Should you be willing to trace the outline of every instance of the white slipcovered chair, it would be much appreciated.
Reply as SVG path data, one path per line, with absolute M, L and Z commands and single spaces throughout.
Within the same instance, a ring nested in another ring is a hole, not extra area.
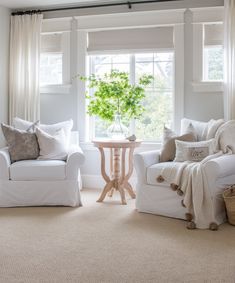
M 31 206 L 53 205 L 72 206 L 81 206 L 80 190 L 82 186 L 80 174 L 80 168 L 84 161 L 85 160 L 84 155 L 77 143 L 74 145 L 71 138 L 71 143 L 67 160 L 28 160 L 18 161 L 11 164 L 9 153 L 7 147 L 0 149 L 0 207 Z M 72 135 L 77 139 L 75 131 Z
M 137 184 L 136 188 L 137 192 L 136 201 L 136 207 L 138 211 L 148 213 L 181 219 L 186 219 L 186 208 L 182 206 L 181 201 L 183 197 L 179 195 L 170 188 L 169 183 L 164 182 L 160 183 L 155 178 L 160 175 L 163 167 L 165 164 L 159 162 L 160 152 L 159 150 L 144 152 L 134 154 L 134 164 L 137 175 Z M 235 183 L 235 154 L 230 155 L 224 155 L 209 161 L 205 164 L 205 173 L 211 196 L 213 203 L 213 211 L 217 224 L 220 224 L 226 221 L 226 215 L 224 203 L 222 197 L 222 193 L 226 187 Z M 201 122 L 185 119 L 183 119 L 181 123 L 181 132 L 183 132 L 187 125 L 191 122 L 196 130 L 198 136 L 198 140 L 202 140 L 208 123 Z M 169 166 L 171 166 L 172 162 L 168 162 Z

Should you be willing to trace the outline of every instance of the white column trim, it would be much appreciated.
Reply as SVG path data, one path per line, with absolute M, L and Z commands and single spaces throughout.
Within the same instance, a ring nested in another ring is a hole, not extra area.
M 203 24 L 194 24 L 193 27 L 193 82 L 201 82 L 203 79 Z
M 176 25 L 174 29 L 174 34 L 175 56 L 175 87 L 174 106 L 174 128 L 176 132 L 180 132 L 180 126 L 181 120 L 184 116 L 184 26 L 183 24 L 181 25 Z
M 86 139 L 86 127 L 85 123 L 86 119 L 86 101 L 85 97 L 86 89 L 85 82 L 81 81 L 78 77 L 77 80 L 77 91 L 78 103 L 77 101 L 78 112 L 77 119 L 78 129 L 80 136 L 80 141 L 85 141 Z M 77 75 L 79 75 L 86 76 L 87 58 L 86 54 L 87 50 L 87 32 L 78 30 L 77 32 L 76 30 L 77 36 Z

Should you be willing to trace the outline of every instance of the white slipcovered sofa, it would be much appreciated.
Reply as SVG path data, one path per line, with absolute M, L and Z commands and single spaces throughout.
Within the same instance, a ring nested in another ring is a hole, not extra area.
M 9 153 L 7 147 L 0 149 L 0 207 L 31 206 L 54 205 L 71 206 L 73 207 L 81 205 L 80 190 L 82 186 L 80 174 L 80 168 L 85 159 L 82 151 L 78 145 L 71 145 L 68 156 L 66 161 L 58 160 L 28 160 L 18 161 L 11 164 Z
M 136 188 L 137 192 L 136 201 L 136 207 L 139 212 L 143 212 L 181 219 L 187 219 L 187 210 L 182 204 L 183 197 L 174 192 L 169 185 L 169 184 L 164 181 L 160 183 L 155 178 L 160 175 L 163 167 L 163 166 L 167 165 L 159 162 L 160 154 L 159 150 L 144 152 L 134 154 L 134 164 L 137 175 L 137 184 Z M 213 206 L 214 217 L 218 225 L 226 221 L 226 215 L 224 203 L 222 197 L 222 193 L 226 187 L 235 183 L 235 154 L 225 155 L 209 160 L 205 165 L 205 174 L 211 195 Z M 184 130 L 190 122 L 192 123 L 197 132 L 198 140 L 203 140 L 203 136 L 208 127 L 208 123 L 201 122 L 185 119 L 183 119 L 181 123 L 181 132 L 184 132 Z M 171 166 L 173 162 L 168 162 L 169 166 Z

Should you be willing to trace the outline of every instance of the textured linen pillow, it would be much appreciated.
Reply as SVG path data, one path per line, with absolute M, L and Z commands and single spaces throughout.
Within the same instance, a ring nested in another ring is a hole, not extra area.
M 15 117 L 13 120 L 13 125 L 16 129 L 23 130 L 29 132 L 35 132 L 36 127 L 39 126 L 40 121 L 38 119 L 36 122 L 32 122 L 25 120 L 22 119 L 18 117 Z
M 66 137 L 63 129 L 58 130 L 53 136 L 43 131 L 42 129 L 36 128 L 36 133 L 38 140 L 40 151 L 40 155 L 37 159 L 48 159 L 65 160 L 67 157 L 68 152 L 68 148 L 66 144 Z
M 163 145 L 163 147 L 161 151 L 160 158 L 160 162 L 162 162 L 173 161 L 175 157 L 176 149 L 175 141 L 178 140 L 191 142 L 196 141 L 196 139 L 193 133 L 189 133 L 181 136 L 176 136 L 167 140 Z
M 207 141 L 193 142 L 188 142 L 176 140 L 175 142 L 176 144 L 176 153 L 174 161 L 177 162 L 189 161 L 193 161 L 196 162 L 201 161 L 206 157 L 214 153 L 216 148 L 216 143 L 215 139 L 212 139 Z
M 37 138 L 35 134 L 24 131 L 21 131 L 10 126 L 3 124 L 1 124 L 2 130 L 7 143 L 10 156 L 11 160 L 11 162 L 19 161 L 20 160 L 37 159 L 39 155 L 39 148 Z

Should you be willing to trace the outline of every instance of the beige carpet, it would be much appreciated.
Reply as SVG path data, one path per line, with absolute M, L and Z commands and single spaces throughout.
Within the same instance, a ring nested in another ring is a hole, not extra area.
M 18 282 L 109 282 L 235 282 L 235 227 L 224 223 L 217 232 L 197 230 L 191 231 L 185 229 L 185 222 L 136 212 L 134 208 L 134 200 L 128 200 L 128 206 L 119 205 L 119 196 L 115 195 L 114 200 L 109 200 L 102 204 L 95 202 L 99 192 L 95 190 L 83 190 L 82 195 L 84 207 L 78 208 L 53 207 L 9 208 L 0 210 L 0 283 Z

